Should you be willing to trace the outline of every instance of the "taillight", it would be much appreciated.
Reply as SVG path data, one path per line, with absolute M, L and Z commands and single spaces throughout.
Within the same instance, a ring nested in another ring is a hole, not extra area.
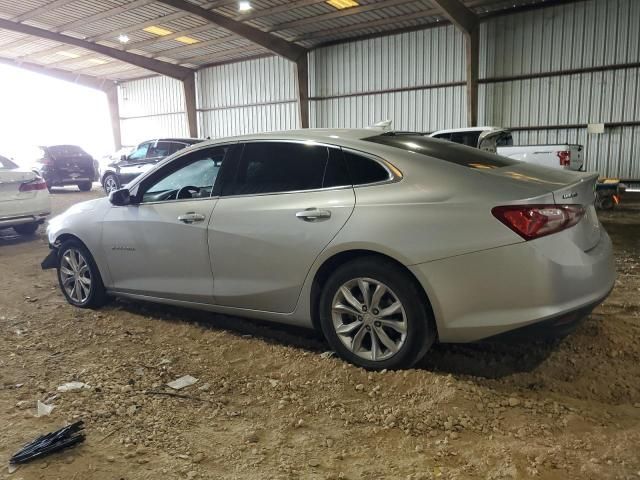
M 19 188 L 19 192 L 26 192 L 30 191 L 43 190 L 47 188 L 45 180 L 41 178 L 36 179 L 26 183 L 22 183 Z
M 559 161 L 560 166 L 566 167 L 570 167 L 571 157 L 571 152 L 569 151 L 558 151 L 557 154 Z
M 571 227 L 577 224 L 585 213 L 585 209 L 581 206 L 577 205 L 510 205 L 495 207 L 492 210 L 492 214 L 505 225 L 526 240 L 531 240 L 555 233 Z

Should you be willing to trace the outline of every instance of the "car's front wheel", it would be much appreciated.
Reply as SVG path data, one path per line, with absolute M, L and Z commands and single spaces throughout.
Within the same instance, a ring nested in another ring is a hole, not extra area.
M 320 298 L 320 319 L 323 332 L 331 347 L 344 359 L 356 365 L 372 370 L 409 368 L 422 358 L 436 338 L 436 332 L 430 310 L 416 282 L 401 268 L 391 261 L 376 257 L 364 257 L 348 262 L 337 269 L 327 281 Z
M 96 308 L 102 306 L 106 300 L 106 292 L 98 269 L 88 249 L 80 242 L 76 240 L 68 240 L 61 245 L 58 251 L 58 259 L 57 274 L 60 287 L 67 301 L 74 306 L 82 308 Z
M 82 182 L 77 185 L 80 191 L 85 192 L 90 191 L 92 187 L 92 182 L 86 181 L 88 182 Z
M 120 189 L 120 183 L 115 175 L 110 173 L 104 176 L 103 183 L 103 187 L 106 194 L 109 195 L 113 191 Z
M 29 223 L 17 225 L 16 224 L 13 228 L 16 232 L 17 234 L 24 235 L 33 235 L 36 231 L 38 229 L 39 223 L 33 222 L 34 223 Z

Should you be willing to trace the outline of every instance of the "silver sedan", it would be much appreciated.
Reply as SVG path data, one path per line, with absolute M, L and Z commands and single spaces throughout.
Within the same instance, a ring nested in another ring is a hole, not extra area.
M 593 204 L 596 175 L 543 168 L 420 135 L 369 130 L 303 130 L 215 140 L 178 152 L 111 197 L 80 203 L 50 221 L 48 234 L 51 251 L 42 268 L 56 268 L 61 289 L 68 302 L 78 307 L 97 308 L 114 295 L 310 327 L 321 331 L 332 348 L 346 360 L 369 369 L 410 368 L 426 354 L 433 342 L 470 342 L 516 330 L 527 333 L 535 327 L 547 333 L 563 330 L 587 314 L 608 295 L 615 278 L 610 239 L 596 217 Z

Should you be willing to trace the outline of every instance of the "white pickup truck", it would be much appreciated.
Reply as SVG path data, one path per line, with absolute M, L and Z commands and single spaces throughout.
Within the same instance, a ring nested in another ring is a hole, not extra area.
M 583 169 L 583 149 L 581 145 L 568 144 L 546 145 L 534 145 L 514 146 L 512 136 L 509 130 L 499 127 L 473 127 L 456 129 L 442 130 L 430 134 L 431 137 L 451 141 L 480 149 L 525 162 L 556 168 L 561 168 L 579 171 Z

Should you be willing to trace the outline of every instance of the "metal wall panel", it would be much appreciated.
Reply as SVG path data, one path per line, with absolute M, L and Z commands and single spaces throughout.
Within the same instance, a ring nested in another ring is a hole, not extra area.
M 494 18 L 481 26 L 480 78 L 497 78 L 626 64 L 640 62 L 640 0 L 589 0 Z M 563 126 L 603 123 L 640 122 L 640 68 L 621 69 L 482 84 L 480 88 L 479 120 L 481 124 L 514 127 Z M 519 131 L 514 134 L 515 144 L 540 143 L 579 143 L 585 146 L 586 168 L 606 176 L 640 178 L 640 126 L 607 127 L 604 134 L 588 135 L 585 128 Z
M 391 119 L 396 129 L 427 131 L 442 128 L 458 127 L 464 125 L 466 116 L 466 103 L 464 99 L 464 86 L 452 86 L 437 88 L 419 88 L 465 81 L 464 38 L 452 25 L 424 30 L 336 45 L 311 51 L 309 64 L 310 95 L 313 99 L 310 106 L 312 127 L 364 127 L 381 120 Z
M 121 118 L 121 124 L 122 144 L 126 146 L 132 146 L 146 140 L 164 137 L 189 137 L 188 127 L 185 114 L 180 113 L 174 114 L 166 114 L 154 116 Z
M 295 101 L 291 102 L 266 105 L 259 105 L 204 111 L 198 113 L 200 136 L 215 138 L 272 131 L 296 129 L 300 127 L 298 103 Z
M 133 145 L 148 139 L 171 136 L 178 137 L 188 137 L 189 135 L 184 103 L 184 94 L 181 82 L 167 77 L 157 76 L 144 79 L 124 82 L 119 85 L 118 93 L 121 123 L 122 145 Z
M 277 130 L 299 128 L 300 124 L 297 95 L 295 64 L 280 57 L 269 57 L 207 68 L 198 72 L 197 77 L 198 86 L 197 107 L 199 111 L 199 132 L 201 136 L 217 137 Z
M 480 68 L 480 78 L 498 77 L 618 64 L 640 61 L 640 2 L 636 0 L 588 0 L 494 18 L 481 25 Z
M 181 81 L 162 76 L 155 76 L 148 78 L 122 83 L 119 88 L 120 115 L 124 118 L 173 113 L 184 112 L 185 108 L 184 103 L 184 95 Z

